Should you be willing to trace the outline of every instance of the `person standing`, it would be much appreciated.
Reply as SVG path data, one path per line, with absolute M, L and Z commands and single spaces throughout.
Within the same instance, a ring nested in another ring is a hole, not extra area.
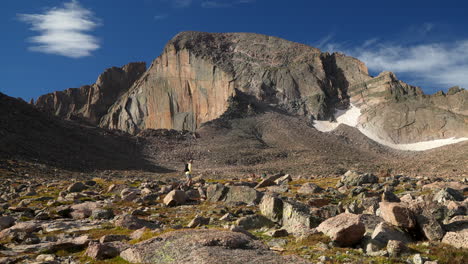
M 185 169 L 186 183 L 187 186 L 191 186 L 192 184 L 192 166 L 193 160 L 189 160 L 188 163 L 185 164 Z

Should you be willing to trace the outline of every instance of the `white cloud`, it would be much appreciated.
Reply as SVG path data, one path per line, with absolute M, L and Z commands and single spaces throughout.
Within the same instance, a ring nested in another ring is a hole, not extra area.
M 73 58 L 78 58 L 92 55 L 91 52 L 97 50 L 100 46 L 97 38 L 86 33 L 96 28 L 99 24 L 91 11 L 82 7 L 77 1 L 74 0 L 64 4 L 63 7 L 56 7 L 49 10 L 42 14 L 19 14 L 18 17 L 23 21 L 32 25 L 31 30 L 39 32 L 40 35 L 30 38 L 31 42 L 37 44 L 29 48 L 31 50 L 46 53 L 60 55 Z
M 401 44 L 385 42 L 380 42 L 376 39 L 366 40 L 362 45 L 353 46 L 330 42 L 324 43 L 318 47 L 326 51 L 333 52 L 338 51 L 357 58 L 366 63 L 370 70 L 375 72 L 390 71 L 409 77 L 410 81 L 416 81 L 425 85 L 434 86 L 441 88 L 446 88 L 457 85 L 464 87 L 468 87 L 468 40 L 464 40 L 448 43 Z

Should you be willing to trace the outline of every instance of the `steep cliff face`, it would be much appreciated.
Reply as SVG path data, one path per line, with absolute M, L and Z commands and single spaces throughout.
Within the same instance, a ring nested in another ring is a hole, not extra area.
M 179 34 L 167 44 L 162 55 L 153 62 L 150 68 L 131 89 L 115 103 L 101 122 L 101 126 L 135 133 L 145 128 L 169 128 L 194 130 L 203 123 L 214 119 L 222 115 L 228 107 L 228 98 L 239 93 L 249 95 L 264 104 L 273 105 L 290 113 L 302 115 L 312 118 L 328 118 L 332 116 L 335 107 L 344 107 L 350 102 L 346 92 L 349 85 L 370 79 L 365 65 L 356 59 L 339 54 L 321 53 L 318 49 L 301 44 L 263 35 L 242 33 L 218 33 L 184 32 Z
M 59 91 L 41 96 L 36 100 L 35 106 L 52 113 L 66 119 L 79 120 L 98 125 L 101 118 L 107 111 L 110 106 L 126 91 L 130 88 L 137 79 L 146 71 L 146 67 L 145 63 L 130 63 L 121 68 L 113 67 L 108 69 L 98 77 L 96 83 L 78 88 L 71 88 L 63 91 Z

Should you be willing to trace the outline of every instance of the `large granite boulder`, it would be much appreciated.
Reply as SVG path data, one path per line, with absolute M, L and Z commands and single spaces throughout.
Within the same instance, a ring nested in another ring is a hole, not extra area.
M 330 237 L 332 241 L 336 242 L 339 246 L 351 246 L 360 242 L 364 235 L 366 230 L 365 225 L 362 221 L 359 215 L 351 214 L 347 213 L 343 213 L 327 220 L 323 222 L 317 227 L 317 231 L 319 231 L 325 234 Z
M 237 232 L 214 230 L 183 230 L 168 233 L 137 244 L 122 252 L 120 256 L 127 261 L 131 263 L 156 264 L 161 263 L 182 263 L 199 264 L 222 263 L 236 263 L 240 264 L 251 263 L 310 263 L 300 258 L 292 256 L 281 256 L 269 250 L 266 246 L 244 234 Z
M 263 193 L 260 192 L 254 189 L 247 186 L 230 186 L 226 194 L 224 201 L 227 203 L 237 203 L 241 202 L 247 204 L 258 204 L 260 201 L 262 197 Z

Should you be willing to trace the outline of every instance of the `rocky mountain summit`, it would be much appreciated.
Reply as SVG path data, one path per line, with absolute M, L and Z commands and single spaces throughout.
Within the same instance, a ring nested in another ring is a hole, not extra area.
M 385 72 L 376 77 L 369 76 L 367 67 L 357 59 L 338 53 L 328 54 L 309 46 L 274 37 L 248 33 L 222 33 L 182 32 L 168 42 L 162 54 L 155 60 L 147 71 L 140 76 L 143 66 L 138 68 L 137 74 L 122 83 L 116 83 L 111 96 L 104 95 L 104 91 L 97 93 L 92 88 L 82 88 L 80 93 L 84 95 L 70 101 L 71 91 L 49 95 L 38 99 L 37 105 L 64 117 L 80 116 L 104 128 L 117 129 L 135 134 L 143 130 L 160 128 L 196 131 L 202 124 L 223 116 L 236 100 L 246 104 L 253 110 L 262 111 L 267 108 L 293 115 L 304 116 L 311 120 L 335 120 L 335 111 L 347 109 L 352 105 L 358 108 L 361 114 L 355 125 L 385 141 L 398 144 L 454 137 L 468 137 L 468 90 L 453 88 L 446 94 L 424 95 L 421 89 L 399 81 L 393 73 Z

